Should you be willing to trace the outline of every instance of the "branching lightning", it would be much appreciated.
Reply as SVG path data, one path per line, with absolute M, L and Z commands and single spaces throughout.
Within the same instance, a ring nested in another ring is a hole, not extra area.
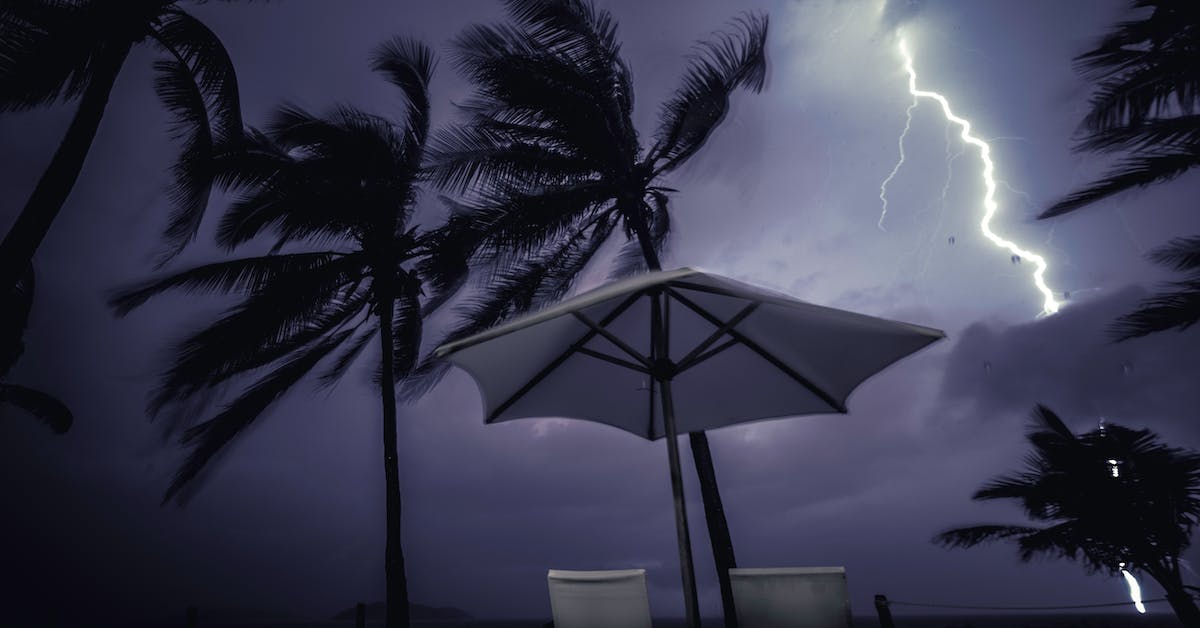
M 996 198 L 997 181 L 994 175 L 994 167 L 989 143 L 971 134 L 971 125 L 969 121 L 954 114 L 947 99 L 939 93 L 917 89 L 917 78 L 912 57 L 909 53 L 903 37 L 899 42 L 899 50 L 905 61 L 905 69 L 908 74 L 909 92 L 914 99 L 907 111 L 908 121 L 900 140 L 900 160 L 881 186 L 880 197 L 884 206 L 878 225 L 882 229 L 887 210 L 886 186 L 896 175 L 904 161 L 903 141 L 910 129 L 913 109 L 921 99 L 931 99 L 939 104 L 947 120 L 961 128 L 960 138 L 967 144 L 977 147 L 984 166 L 982 175 L 986 190 L 983 201 L 985 211 L 980 224 L 981 232 L 989 241 L 1020 259 L 1032 262 L 1035 266 L 1033 277 L 1035 286 L 1045 298 L 1041 315 L 1055 314 L 1061 305 L 1054 297 L 1054 292 L 1047 286 L 1044 275 L 1048 267 L 1046 260 L 1041 256 L 1001 237 L 992 231 L 990 224 L 998 209 Z
M 905 127 L 898 140 L 899 159 L 890 173 L 881 184 L 879 197 L 882 204 L 882 211 L 877 225 L 880 230 L 886 231 L 883 224 L 888 211 L 888 201 L 886 193 L 888 184 L 894 179 L 905 162 L 904 141 L 910 131 L 912 122 L 912 113 L 919 103 L 918 98 L 914 95 L 912 102 L 906 109 L 906 122 Z

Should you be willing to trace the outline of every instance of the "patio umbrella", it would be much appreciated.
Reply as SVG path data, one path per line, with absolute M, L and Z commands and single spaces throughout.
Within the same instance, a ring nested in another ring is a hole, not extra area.
M 688 268 L 640 275 L 593 289 L 547 309 L 438 348 L 434 354 L 469 372 L 482 393 L 487 423 L 534 417 L 576 418 L 607 424 L 651 440 L 666 436 L 688 626 L 696 626 L 698 610 L 676 435 L 761 419 L 821 413 L 845 413 L 847 396 L 863 381 L 894 362 L 943 337 L 942 331 L 814 305 L 768 290 Z

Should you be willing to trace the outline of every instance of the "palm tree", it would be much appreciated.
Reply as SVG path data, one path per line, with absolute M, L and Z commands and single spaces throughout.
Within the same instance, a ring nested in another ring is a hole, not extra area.
M 1077 437 L 1053 411 L 1039 404 L 1033 414 L 1035 423 L 1026 437 L 1033 447 L 1024 472 L 996 477 L 975 493 L 974 500 L 1008 499 L 1019 502 L 1028 517 L 1044 526 L 996 524 L 970 526 L 948 530 L 936 536 L 933 542 L 950 547 L 972 547 L 989 541 L 1002 540 L 1016 542 L 1022 562 L 1041 555 L 1079 560 L 1088 571 L 1116 574 L 1122 569 L 1145 572 L 1162 586 L 1176 614 L 1188 628 L 1200 627 L 1200 613 L 1180 574 L 1179 557 L 1189 545 L 1191 533 L 1200 518 L 1200 454 L 1163 445 L 1152 432 L 1108 424 Z
M 1152 9 L 1143 19 L 1121 22 L 1095 48 L 1075 59 L 1084 76 L 1098 83 L 1083 125 L 1084 135 L 1075 150 L 1125 155 L 1115 168 L 1102 178 L 1060 200 L 1040 215 L 1040 219 L 1065 214 L 1131 189 L 1169 181 L 1200 164 L 1200 65 L 1200 5 L 1191 0 L 1134 0 L 1133 9 Z M 1142 302 L 1137 310 L 1117 321 L 1112 334 L 1120 340 L 1173 328 L 1186 328 L 1200 318 L 1200 283 L 1194 278 L 1170 285 L 1170 291 Z M 1154 261 L 1183 270 L 1195 270 L 1197 266 L 1179 265 L 1182 259 L 1200 259 L 1200 238 L 1184 238 L 1150 254 Z
M 402 124 L 346 106 L 320 118 L 295 107 L 280 107 L 266 133 L 251 131 L 245 148 L 218 157 L 217 182 L 245 191 L 228 209 L 218 226 L 218 242 L 231 251 L 272 230 L 276 241 L 270 254 L 214 263 L 186 270 L 123 291 L 111 301 L 119 316 L 166 291 L 237 293 L 245 297 L 213 324 L 183 339 L 149 406 L 155 416 L 168 406 L 198 399 L 239 377 L 251 382 L 214 417 L 186 429 L 181 440 L 192 449 L 167 490 L 164 500 L 186 501 L 185 489 L 207 468 L 213 457 L 321 363 L 327 363 L 318 376 L 321 387 L 338 382 L 371 342 L 377 342 L 382 354 L 374 375 L 382 396 L 387 529 L 386 555 L 388 627 L 407 626 L 409 604 L 401 539 L 401 497 L 398 470 L 395 383 L 405 377 L 417 362 L 422 328 L 422 306 L 438 302 L 465 265 L 442 255 L 441 234 L 411 226 L 429 123 L 428 85 L 434 66 L 433 55 L 423 44 L 398 38 L 377 49 L 372 65 L 403 91 L 408 111 Z
M 8 403 L 22 409 L 39 419 L 57 434 L 67 433 L 73 422 L 73 416 L 65 404 L 46 393 L 23 386 L 8 383 L 4 381 L 10 371 L 24 352 L 23 334 L 27 327 L 35 290 L 33 266 L 27 266 L 25 272 L 16 285 L 7 290 L 7 296 L 0 304 L 0 404 Z
M 669 235 L 671 191 L 665 179 L 702 148 L 727 114 L 731 94 L 741 87 L 758 93 L 765 84 L 767 17 L 756 14 L 739 17 L 729 30 L 697 44 L 680 86 L 661 107 L 653 144 L 644 147 L 633 123 L 633 88 L 630 67 L 621 57 L 614 18 L 585 0 L 507 0 L 512 24 L 470 27 L 455 42 L 457 66 L 475 83 L 476 91 L 461 107 L 468 120 L 435 135 L 430 170 L 432 181 L 447 190 L 462 193 L 447 227 L 477 266 L 488 270 L 480 292 L 466 304 L 462 323 L 449 333 L 450 340 L 491 327 L 508 317 L 553 302 L 566 294 L 603 244 L 619 231 L 627 240 L 618 256 L 613 276 L 660 269 L 660 257 Z M 720 581 L 726 624 L 736 625 L 727 570 L 736 564 L 705 433 L 692 433 L 689 438 L 701 484 L 708 528 Z M 437 380 L 440 370 L 429 364 L 407 392 L 418 396 Z
M 98 129 L 116 79 L 133 45 L 151 41 L 164 55 L 153 64 L 158 74 L 154 86 L 164 105 L 173 115 L 172 137 L 181 142 L 181 154 L 172 170 L 175 180 L 168 192 L 174 208 L 164 235 L 168 245 L 163 258 L 164 262 L 194 237 L 208 201 L 212 174 L 206 163 L 213 148 L 240 136 L 242 128 L 235 70 L 224 47 L 215 34 L 173 0 L 0 0 L 0 112 L 24 110 L 77 99 L 79 104 L 67 132 L 12 228 L 0 244 L 0 291 L 12 286 L 34 255 L 69 196 Z

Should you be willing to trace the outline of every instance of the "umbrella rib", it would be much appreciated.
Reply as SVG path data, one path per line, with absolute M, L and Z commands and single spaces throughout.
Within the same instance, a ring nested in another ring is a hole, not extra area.
M 807 389 L 816 396 L 838 411 L 844 413 L 848 410 L 845 406 L 819 387 L 758 344 L 736 330 L 730 329 L 727 333 L 733 338 L 764 359 Z M 722 325 L 722 321 L 670 287 L 666 290 L 678 301 L 714 325 Z
M 634 359 L 641 363 L 646 369 L 650 369 L 652 365 L 651 361 L 646 357 L 637 352 L 634 348 L 630 346 L 604 327 L 611 319 L 598 324 L 578 311 L 572 311 L 571 314 L 598 334 L 604 337 Z
M 719 326 L 718 329 L 700 343 L 680 361 L 678 367 L 679 371 L 685 370 L 691 366 L 693 361 L 710 346 L 731 329 L 737 325 L 760 306 L 761 302 L 751 302 L 727 322 Z M 705 357 L 711 357 L 709 354 Z
M 683 372 L 692 368 L 702 363 L 710 358 L 739 343 L 738 339 L 730 339 L 697 357 L 691 361 L 685 364 L 680 364 L 678 372 Z
M 489 421 L 493 420 L 510 407 L 542 381 L 556 368 L 598 334 L 597 327 L 592 328 L 546 366 L 494 410 L 490 414 Z M 600 325 L 606 325 L 626 310 L 643 294 L 639 291 L 628 297 L 601 320 Z
M 650 374 L 650 370 L 644 366 L 626 360 L 584 347 L 580 347 L 577 351 L 578 353 L 602 360 L 628 369 L 647 374 Z

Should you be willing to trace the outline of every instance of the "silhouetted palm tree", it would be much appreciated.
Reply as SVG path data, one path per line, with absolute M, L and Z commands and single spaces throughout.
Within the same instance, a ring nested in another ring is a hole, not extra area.
M 1178 271 L 1190 273 L 1187 278 L 1167 284 L 1169 290 L 1142 301 L 1137 310 L 1118 319 L 1110 330 L 1118 341 L 1176 328 L 1182 331 L 1200 321 L 1200 237 L 1194 236 L 1187 238 L 1178 238 L 1150 253 L 1150 259 L 1161 265 L 1170 267 Z
M 1024 472 L 996 477 L 973 495 L 974 500 L 1010 499 L 1018 501 L 1029 518 L 1045 526 L 992 524 L 956 528 L 937 535 L 933 542 L 952 547 L 969 547 L 995 540 L 1016 542 L 1022 562 L 1043 555 L 1080 560 L 1088 571 L 1117 574 L 1121 568 L 1145 572 L 1162 586 L 1174 611 L 1187 627 L 1200 627 L 1200 613 L 1180 575 L 1179 556 L 1189 546 L 1191 533 L 1200 518 L 1200 454 L 1163 445 L 1150 430 L 1135 430 L 1111 424 L 1076 437 L 1055 413 L 1040 404 L 1034 412 L 1035 423 L 1027 437 L 1033 447 Z
M 4 381 L 24 351 L 23 335 L 27 327 L 34 296 L 35 285 L 33 268 L 30 264 L 15 286 L 5 291 L 7 296 L 0 302 L 0 404 L 11 404 L 26 411 L 42 421 L 56 433 L 62 434 L 68 431 L 73 422 L 73 416 L 65 404 L 46 393 Z
M 74 186 L 104 113 L 113 85 L 133 45 L 150 41 L 164 54 L 153 64 L 158 74 L 154 86 L 164 105 L 175 116 L 171 134 L 182 143 L 169 195 L 175 207 L 165 232 L 168 247 L 164 259 L 178 252 L 195 234 L 210 195 L 211 171 L 205 166 L 212 148 L 241 135 L 242 131 L 236 76 L 227 52 L 215 34 L 173 0 L 0 0 L 0 111 L 18 111 L 49 105 L 57 101 L 79 99 L 78 108 L 62 141 L 14 225 L 0 244 L 0 291 L 14 284 L 40 245 Z
M 182 439 L 192 450 L 168 489 L 164 501 L 187 499 L 181 491 L 203 471 L 216 454 L 322 362 L 328 363 L 318 377 L 322 387 L 339 381 L 373 339 L 382 349 L 375 376 L 381 386 L 387 523 L 386 563 L 388 626 L 407 626 L 409 605 L 401 539 L 401 498 L 398 472 L 395 386 L 417 363 L 422 327 L 423 289 L 436 301 L 466 266 L 443 257 L 439 232 L 421 232 L 411 225 L 429 124 L 428 86 L 434 66 L 433 55 L 423 44 L 398 38 L 377 49 L 372 65 L 404 92 L 408 114 L 401 124 L 345 106 L 322 118 L 293 107 L 279 108 L 266 134 L 251 131 L 246 149 L 219 156 L 218 182 L 245 191 L 229 208 L 218 225 L 218 243 L 233 250 L 270 230 L 276 235 L 272 253 L 197 267 L 122 292 L 112 302 L 119 315 L 166 291 L 238 293 L 245 297 L 210 326 L 187 337 L 174 348 L 176 356 L 151 401 L 150 412 L 158 415 L 167 405 L 193 400 L 238 377 L 253 380 L 213 418 L 186 429 Z
M 1200 4 L 1192 0 L 1134 0 L 1133 9 L 1152 9 L 1148 16 L 1118 24 L 1095 48 L 1075 59 L 1086 77 L 1098 83 L 1083 127 L 1085 134 L 1075 150 L 1124 154 L 1115 169 L 1096 182 L 1064 198 L 1041 214 L 1042 219 L 1071 212 L 1123 191 L 1168 181 L 1200 165 L 1200 24 Z M 1200 318 L 1200 284 L 1195 277 L 1170 285 L 1170 291 L 1143 302 L 1136 311 L 1120 319 L 1112 332 L 1117 339 L 1124 339 L 1173 328 L 1186 328 Z M 1200 259 L 1200 238 L 1179 239 L 1152 254 L 1152 260 L 1183 270 L 1196 270 L 1196 266 L 1180 265 L 1179 259 Z
M 563 296 L 606 241 L 617 232 L 628 240 L 618 255 L 614 277 L 660 269 L 660 257 L 670 230 L 670 192 L 665 179 L 702 148 L 727 114 L 731 93 L 740 88 L 760 92 L 766 77 L 767 16 L 747 15 L 737 19 L 729 30 L 697 44 L 680 86 L 661 107 L 653 144 L 644 147 L 633 124 L 633 87 L 630 69 L 621 56 L 613 16 L 584 0 L 507 0 L 511 24 L 471 27 L 455 41 L 457 66 L 475 83 L 476 93 L 461 106 L 468 122 L 435 134 L 430 172 L 435 184 L 464 193 L 448 226 L 457 242 L 465 242 L 476 263 L 488 269 L 489 279 L 463 312 L 463 321 L 447 338 L 459 338 L 495 325 L 509 316 L 545 305 Z M 735 623 L 727 570 L 736 565 L 705 433 L 690 434 L 721 586 L 726 623 Z M 438 370 L 430 367 L 431 377 L 408 390 L 418 395 L 437 378 Z

